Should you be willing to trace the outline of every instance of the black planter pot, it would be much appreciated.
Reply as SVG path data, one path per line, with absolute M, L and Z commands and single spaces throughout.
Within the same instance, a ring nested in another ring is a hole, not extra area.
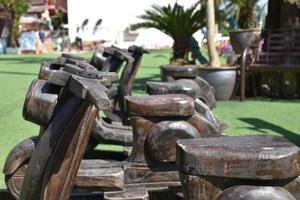
M 251 44 L 258 44 L 259 40 L 259 31 L 255 29 L 249 29 L 245 30 L 241 30 L 231 31 L 229 32 L 230 40 L 232 46 L 235 53 L 237 54 L 241 54 L 245 48 L 249 46 Z
M 215 94 L 216 100 L 222 101 L 225 100 L 230 100 L 233 94 L 235 88 L 237 73 L 237 67 L 222 67 L 218 68 L 208 67 L 200 67 L 198 71 L 198 75 L 206 80 L 209 84 L 213 86 L 215 90 Z

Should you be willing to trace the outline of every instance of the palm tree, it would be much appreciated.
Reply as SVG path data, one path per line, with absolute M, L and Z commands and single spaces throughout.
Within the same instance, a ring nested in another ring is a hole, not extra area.
M 259 1 L 260 0 L 225 0 L 225 3 L 227 3 L 227 7 L 226 5 L 229 14 L 231 15 L 235 15 L 236 17 L 237 23 L 239 28 L 244 29 L 251 28 L 257 25 L 256 23 L 255 8 L 257 5 Z
M 17 40 L 19 32 L 19 21 L 22 15 L 23 14 L 27 11 L 30 2 L 27 0 L 0 0 L 0 6 L 3 6 L 10 14 L 12 22 L 11 21 L 10 28 L 10 39 L 9 37 L 10 44 L 11 46 L 16 47 L 17 45 Z
M 200 7 L 200 2 L 198 2 L 186 9 L 182 6 L 176 3 L 172 6 L 169 4 L 165 6 L 152 5 L 151 9 L 145 11 L 144 15 L 138 17 L 143 20 L 143 22 L 132 25 L 132 29 L 145 28 L 154 28 L 158 29 L 173 38 L 174 41 L 173 46 L 173 53 L 172 60 L 176 60 L 185 59 L 189 49 L 188 44 L 188 40 L 193 34 L 204 26 L 205 26 L 205 10 L 201 5 Z

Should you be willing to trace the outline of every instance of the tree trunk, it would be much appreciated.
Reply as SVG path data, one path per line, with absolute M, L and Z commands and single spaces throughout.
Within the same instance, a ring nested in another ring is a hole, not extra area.
M 209 65 L 212 67 L 219 67 L 221 66 L 218 53 L 217 53 L 215 45 L 215 15 L 214 0 L 207 0 L 207 24 L 208 34 L 207 38 L 208 50 L 210 60 Z
M 11 17 L 11 23 L 9 29 L 10 29 L 9 32 L 10 30 L 9 37 L 9 43 L 11 47 L 17 47 L 17 41 L 19 33 L 19 18 L 16 17 L 15 12 L 11 9 L 9 9 L 9 10 Z
M 188 49 L 187 42 L 185 41 L 178 41 L 174 40 L 173 47 L 173 55 L 172 60 L 174 61 L 182 59 L 183 61 L 186 57 Z
M 255 20 L 254 18 L 253 11 L 254 7 L 248 6 L 250 5 L 246 5 L 240 8 L 240 15 L 238 20 L 238 24 L 239 28 L 243 29 L 252 28 L 250 27 L 255 27 L 255 24 L 253 24 Z
M 269 0 L 268 9 L 268 15 L 267 13 L 265 28 L 268 29 L 289 28 L 299 28 L 300 9 L 294 4 L 291 4 L 282 0 Z
M 274 1 L 269 1 L 268 6 L 268 13 L 266 17 L 265 29 L 276 29 L 280 28 L 280 14 L 281 1 L 279 0 L 272 0 Z

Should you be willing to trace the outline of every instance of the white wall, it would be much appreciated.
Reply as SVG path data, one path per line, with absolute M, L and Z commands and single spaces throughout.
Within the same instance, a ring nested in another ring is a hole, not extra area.
M 143 14 L 145 9 L 149 9 L 152 4 L 165 5 L 169 3 L 174 4 L 176 0 L 72 0 L 68 0 L 68 6 L 69 36 L 73 42 L 77 34 L 76 32 L 76 28 L 81 25 L 84 20 L 88 19 L 89 21 L 85 30 L 79 33 L 80 37 L 84 40 L 100 40 L 102 39 L 111 41 L 112 43 L 119 42 L 122 36 L 122 31 L 131 24 L 138 22 L 137 16 Z M 178 0 L 176 1 L 180 4 L 186 6 L 190 6 L 198 0 Z M 96 22 L 100 18 L 102 19 L 102 23 L 99 30 L 93 35 L 93 28 Z

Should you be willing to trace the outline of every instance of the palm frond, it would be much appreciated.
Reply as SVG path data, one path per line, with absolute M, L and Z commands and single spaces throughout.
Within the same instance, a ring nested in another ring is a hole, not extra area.
M 144 28 L 148 28 L 152 27 L 157 29 L 165 33 L 173 38 L 174 42 L 173 49 L 174 47 L 174 57 L 178 56 L 180 53 L 180 57 L 185 54 L 180 52 L 187 52 L 187 41 L 193 34 L 204 26 L 205 26 L 205 10 L 203 4 L 204 0 L 198 1 L 190 7 L 186 8 L 176 3 L 172 5 L 171 4 L 165 5 L 167 6 L 152 5 L 151 8 L 145 11 L 145 14 L 138 16 L 142 21 L 142 22 L 132 25 L 132 29 Z

